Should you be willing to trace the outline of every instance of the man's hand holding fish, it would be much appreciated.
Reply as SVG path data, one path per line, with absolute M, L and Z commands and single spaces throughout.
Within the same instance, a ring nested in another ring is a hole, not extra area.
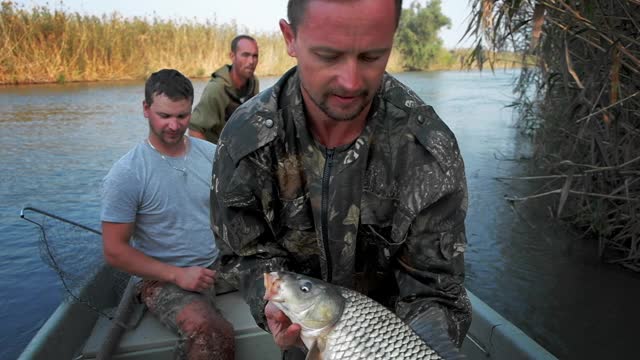
M 293 324 L 283 311 L 279 309 L 276 305 L 269 301 L 265 307 L 265 314 L 269 328 L 274 338 L 274 340 L 277 346 L 283 349 L 287 349 L 295 346 L 304 349 L 304 345 L 300 337 L 301 327 L 299 324 Z
M 380 304 L 356 291 L 330 284 L 321 280 L 289 272 L 282 271 L 264 274 L 265 295 L 263 299 L 268 300 L 265 310 L 269 327 L 277 344 L 283 349 L 299 345 L 300 338 L 305 345 L 300 347 L 308 349 L 306 360 L 358 360 L 373 359 L 398 360 L 418 360 L 459 359 L 464 358 L 448 337 L 446 330 L 429 337 L 434 340 L 434 344 L 427 344 L 405 323 L 392 312 Z

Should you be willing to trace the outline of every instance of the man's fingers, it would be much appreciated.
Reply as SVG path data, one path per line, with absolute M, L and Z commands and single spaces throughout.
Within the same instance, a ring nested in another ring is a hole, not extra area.
M 213 285 L 215 281 L 213 278 L 209 277 L 205 277 L 201 279 L 201 281 L 209 286 Z
M 264 313 L 265 311 L 265 316 L 270 319 L 273 318 L 274 315 L 277 310 L 278 310 L 274 304 L 270 301 L 268 301 L 265 306 Z
M 215 278 L 216 274 L 217 274 L 216 271 L 206 268 L 203 269 L 203 274 L 211 278 Z
M 279 309 L 272 303 L 268 302 L 265 307 L 265 315 L 267 319 L 268 325 L 276 343 L 281 348 L 286 349 L 297 345 L 301 331 L 301 325 L 297 324 L 292 324 L 290 319 L 286 316 L 284 312 Z
M 287 328 L 285 333 L 287 337 L 297 338 L 300 334 L 301 330 L 301 326 L 298 324 L 292 324 Z
M 272 319 L 278 322 L 285 322 L 289 323 L 290 321 L 288 317 L 284 314 L 284 312 L 277 308 L 274 304 L 269 301 L 266 305 L 265 308 L 265 315 L 268 319 Z
M 198 284 L 205 287 L 205 289 L 210 287 L 214 284 L 215 280 L 215 272 L 209 269 L 204 268 L 199 277 L 199 279 Z
M 272 314 L 274 319 L 279 322 L 283 322 L 290 323 L 290 321 L 283 311 L 279 310 Z
M 277 335 L 277 343 L 280 347 L 284 348 L 288 348 L 296 345 L 300 336 L 301 328 L 299 324 L 293 324 L 288 327 L 284 329 L 279 333 Z
M 215 280 L 210 278 L 208 278 L 203 281 L 203 282 L 206 289 L 211 288 L 213 285 L 214 287 Z

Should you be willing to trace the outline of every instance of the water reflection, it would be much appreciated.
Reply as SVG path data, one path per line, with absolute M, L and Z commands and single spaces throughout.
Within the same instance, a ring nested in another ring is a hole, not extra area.
M 470 206 L 466 224 L 469 243 L 466 259 L 467 286 L 490 305 L 559 357 L 565 359 L 610 358 L 633 358 L 637 352 L 634 339 L 634 324 L 640 323 L 640 309 L 636 306 L 640 298 L 640 276 L 598 262 L 596 244 L 578 240 L 579 236 L 562 225 L 549 220 L 550 210 L 544 202 L 511 205 L 502 199 L 506 195 L 527 195 L 535 192 L 541 184 L 518 181 L 497 181 L 496 177 L 515 177 L 529 175 L 533 171 L 526 162 L 518 161 L 530 157 L 531 149 L 527 140 L 519 137 L 510 108 L 504 108 L 510 102 L 512 77 L 504 74 L 443 72 L 423 74 L 404 74 L 400 76 L 422 97 L 434 106 L 439 115 L 448 123 L 457 136 L 465 162 L 469 186 Z

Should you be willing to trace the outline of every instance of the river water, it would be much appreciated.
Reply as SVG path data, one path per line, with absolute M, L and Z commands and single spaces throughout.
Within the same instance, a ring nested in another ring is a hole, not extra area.
M 640 321 L 640 276 L 613 266 L 599 264 L 596 246 L 577 239 L 577 235 L 549 219 L 548 209 L 538 204 L 509 206 L 504 195 L 526 195 L 536 190 L 539 184 L 497 178 L 523 176 L 532 171 L 524 159 L 530 156 L 530 145 L 514 127 L 512 109 L 506 107 L 512 100 L 511 87 L 516 71 L 478 72 L 403 73 L 396 75 L 431 105 L 456 134 L 465 160 L 469 188 L 470 206 L 466 224 L 469 245 L 466 253 L 467 288 L 557 356 L 564 359 L 632 358 L 637 356 L 635 327 Z M 148 126 L 142 115 L 143 82 L 138 82 L 23 86 L 0 88 L 0 322 L 0 359 L 15 359 L 60 301 L 63 294 L 55 273 L 40 261 L 38 229 L 18 217 L 21 208 L 30 205 L 98 229 L 100 181 L 114 161 L 146 136 Z M 197 99 L 207 80 L 195 80 L 194 85 Z M 265 78 L 260 81 L 264 89 L 274 83 L 275 78 Z

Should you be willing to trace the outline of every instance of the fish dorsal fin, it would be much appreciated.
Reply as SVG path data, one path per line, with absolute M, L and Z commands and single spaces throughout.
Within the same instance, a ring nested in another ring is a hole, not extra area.
M 320 348 L 322 344 L 320 341 L 314 341 L 312 345 L 309 349 L 306 357 L 305 360 L 324 360 L 323 351 L 324 350 Z

